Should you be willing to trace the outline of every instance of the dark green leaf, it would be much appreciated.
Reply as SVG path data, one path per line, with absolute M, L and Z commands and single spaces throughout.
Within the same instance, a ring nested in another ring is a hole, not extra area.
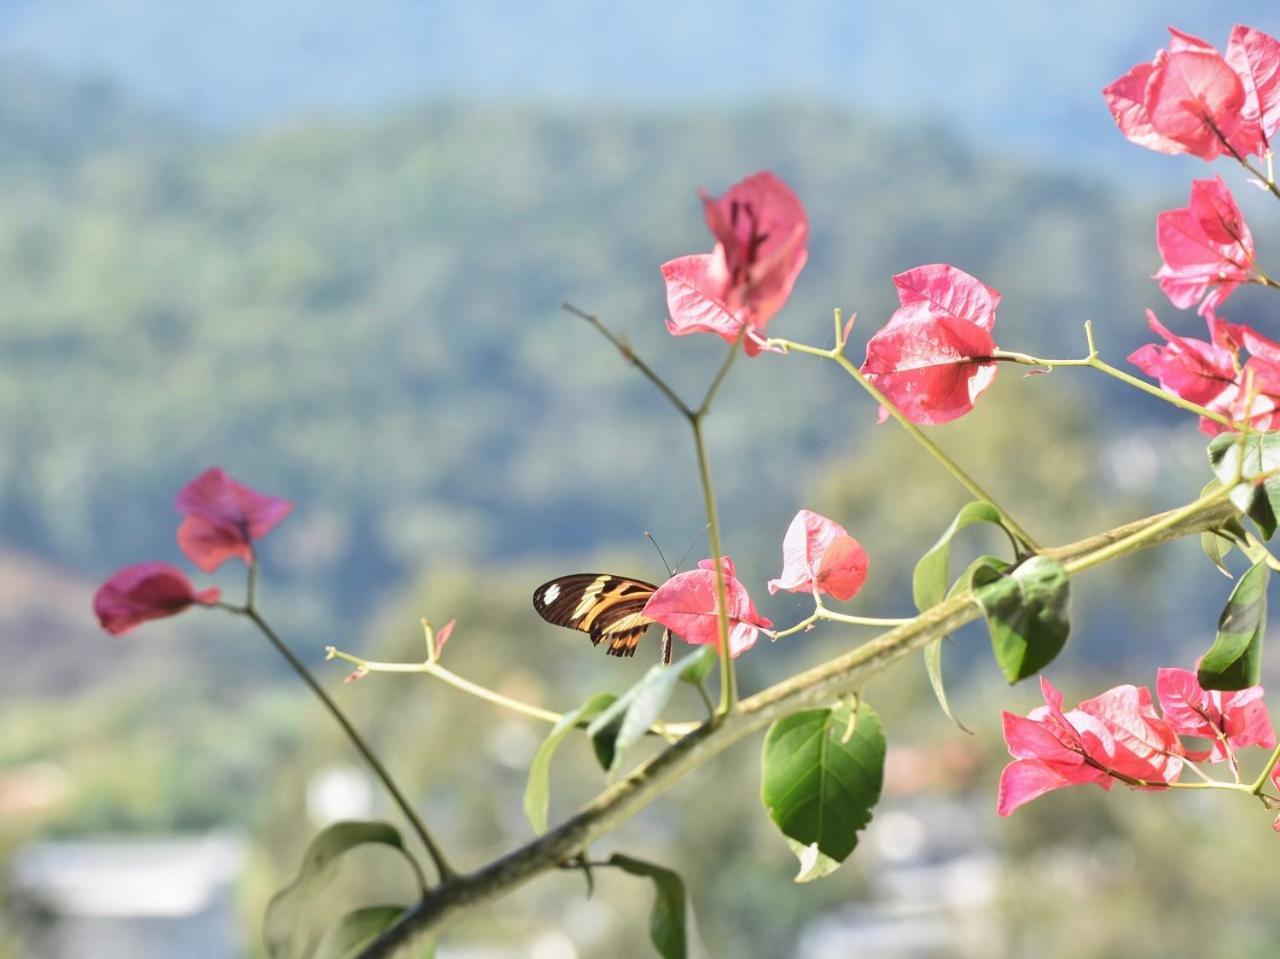
M 1046 557 L 1036 555 L 1010 572 L 990 564 L 977 566 L 971 574 L 971 586 L 985 613 L 996 659 L 1008 681 L 1012 683 L 1035 674 L 1055 658 L 1065 644 L 1069 634 L 1069 578 L 1061 564 Z
M 877 714 L 866 704 L 860 704 L 855 718 L 848 706 L 803 711 L 776 721 L 767 734 L 763 750 L 762 799 L 767 812 L 786 837 L 803 847 L 816 845 L 817 853 L 841 863 L 856 846 L 858 832 L 869 822 L 882 787 L 885 744 Z
M 1197 677 L 1202 688 L 1218 690 L 1237 690 L 1259 684 L 1261 677 L 1261 656 L 1266 624 L 1267 598 L 1270 570 L 1265 562 L 1258 562 L 1242 575 L 1236 584 L 1221 615 L 1215 643 L 1200 661 Z
M 700 648 L 669 666 L 659 664 L 650 668 L 641 679 L 591 722 L 588 728 L 598 758 L 605 769 L 611 772 L 617 768 L 626 749 L 641 739 L 661 716 L 685 670 L 697 667 L 706 654 Z
M 1280 467 L 1280 433 L 1268 432 L 1243 436 L 1233 433 L 1223 433 L 1213 439 L 1208 448 L 1209 460 L 1216 475 L 1222 484 L 1233 484 L 1240 477 L 1257 475 Z M 1234 487 L 1230 495 L 1232 503 L 1255 522 L 1264 539 L 1270 539 L 1275 532 L 1280 511 L 1280 476 L 1275 476 L 1258 485 L 1241 484 Z
M 363 908 L 350 912 L 326 933 L 315 955 L 315 959 L 355 959 L 359 953 L 401 917 L 406 909 L 402 906 L 383 905 Z
M 312 840 L 304 855 L 302 864 L 295 879 L 272 898 L 268 905 L 264 922 L 264 941 L 268 955 L 274 959 L 293 959 L 311 955 L 316 947 L 316 934 L 311 915 L 315 899 L 336 877 L 342 856 L 353 848 L 370 844 L 387 846 L 399 851 L 410 864 L 421 886 L 421 875 L 416 864 L 404 849 L 399 832 L 388 823 L 377 821 L 342 821 L 327 827 Z
M 949 563 L 951 540 L 961 529 L 977 523 L 988 523 L 1003 527 L 1000 513 L 993 505 L 984 501 L 976 501 L 965 505 L 935 544 L 917 563 L 913 575 L 913 598 L 918 610 L 922 612 L 943 601 L 949 580 Z M 946 692 L 942 672 L 942 644 L 946 637 L 939 637 L 924 648 L 924 660 L 931 687 L 944 713 L 961 729 L 965 729 L 952 712 Z M 957 585 L 969 582 L 966 576 L 957 581 Z
M 992 504 L 982 501 L 974 501 L 964 506 L 932 548 L 921 557 L 914 569 L 912 585 L 914 601 L 918 610 L 923 611 L 941 602 L 946 594 L 949 578 L 949 559 L 951 542 L 956 533 L 968 526 L 978 523 L 990 523 L 1002 527 L 1000 513 Z
M 687 912 L 687 898 L 684 882 L 677 873 L 669 869 L 619 854 L 615 854 L 609 860 L 610 864 L 616 866 L 633 875 L 650 878 L 655 885 L 655 896 L 650 923 L 650 935 L 656 950 L 663 959 L 686 959 L 688 951 Z
M 572 729 L 594 718 L 615 702 L 616 696 L 608 693 L 598 693 L 591 696 L 583 705 L 561 717 L 537 750 L 530 767 L 524 798 L 524 810 L 535 831 L 541 833 L 546 830 L 548 822 L 550 778 L 550 763 L 555 750 Z

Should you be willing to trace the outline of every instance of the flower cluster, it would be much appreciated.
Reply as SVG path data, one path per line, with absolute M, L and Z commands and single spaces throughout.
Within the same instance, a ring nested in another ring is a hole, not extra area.
M 1254 155 L 1263 156 L 1270 150 L 1270 139 L 1280 125 L 1280 43 L 1265 33 L 1242 25 L 1234 26 L 1224 55 L 1206 41 L 1171 28 L 1171 43 L 1150 62 L 1137 65 L 1103 89 L 1105 100 L 1121 132 L 1134 143 L 1165 154 L 1190 154 L 1209 161 L 1226 152 L 1239 159 Z
M 837 523 L 810 510 L 800 510 L 791 523 L 783 541 L 783 571 L 767 585 L 771 595 L 781 590 L 824 593 L 840 600 L 850 599 L 860 590 L 867 577 L 869 562 L 864 548 Z M 642 610 L 644 615 L 660 623 L 689 644 L 719 646 L 717 589 L 714 561 L 709 559 L 699 562 L 699 568 L 674 575 L 658 588 Z M 730 656 L 737 657 L 754 645 L 761 629 L 769 630 L 773 623 L 759 614 L 743 583 L 736 578 L 733 560 L 723 556 L 722 563 L 728 611 Z
M 1147 344 L 1130 355 L 1129 361 L 1157 380 L 1164 390 L 1237 422 L 1248 422 L 1258 429 L 1269 430 L 1280 427 L 1280 344 L 1261 335 L 1247 325 L 1229 323 L 1212 315 L 1207 319 L 1210 341 L 1176 336 L 1148 310 L 1148 322 L 1152 331 L 1166 340 L 1164 344 Z M 1202 417 L 1199 428 L 1208 435 L 1217 435 L 1225 428 L 1217 421 Z M 1247 351 L 1248 357 L 1242 361 L 1242 351 Z
M 1072 785 L 1094 783 L 1108 790 L 1117 782 L 1139 789 L 1161 789 L 1177 781 L 1187 762 L 1235 760 L 1235 751 L 1253 745 L 1273 750 L 1277 740 L 1258 685 L 1232 693 L 1201 689 L 1193 670 L 1161 668 L 1157 677 L 1158 713 L 1148 688 L 1122 684 L 1080 704 L 1075 710 L 1063 711 L 1063 697 L 1047 678 L 1040 677 L 1044 704 L 1024 717 L 1003 713 L 1004 738 L 1014 760 L 1004 768 L 1000 781 L 996 811 L 1003 816 L 1047 792 Z M 1204 738 L 1210 745 L 1204 749 L 1188 749 L 1180 737 Z
M 213 572 L 228 559 L 239 558 L 250 566 L 255 562 L 253 543 L 266 535 L 291 511 L 291 502 L 256 491 L 240 483 L 215 466 L 181 488 L 175 506 L 183 518 L 177 530 L 178 546 L 192 563 L 207 574 Z M 102 627 L 110 633 L 119 635 L 146 621 L 175 615 L 194 605 L 213 605 L 219 601 L 220 591 L 215 587 L 197 591 L 185 574 L 174 566 L 160 562 L 149 562 L 123 568 L 112 575 L 94 596 L 94 610 Z

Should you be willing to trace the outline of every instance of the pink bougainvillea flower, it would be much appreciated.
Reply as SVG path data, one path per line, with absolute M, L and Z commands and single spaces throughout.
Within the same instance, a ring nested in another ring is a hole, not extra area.
M 1003 713 L 1005 741 L 1014 760 L 1002 771 L 996 811 L 1003 816 L 1047 792 L 1070 785 L 1092 783 L 1109 790 L 1115 781 L 1154 789 L 1176 780 L 1182 768 L 1183 748 L 1172 727 L 1155 712 L 1149 690 L 1128 685 L 1116 687 L 1064 714 L 1061 693 L 1043 676 L 1040 685 L 1046 703 L 1023 718 L 1007 712 Z
M 1230 191 L 1220 177 L 1210 180 L 1193 180 L 1188 207 L 1161 212 L 1157 217 L 1157 244 L 1164 262 L 1155 276 L 1160 287 L 1175 306 L 1186 309 L 1199 303 L 1199 312 L 1206 316 L 1214 312 L 1240 284 L 1250 282 L 1254 277 L 1254 247 L 1251 234 Z
M 1265 33 L 1237 23 L 1232 30 L 1225 57 L 1242 81 L 1245 93 L 1245 101 L 1241 111 L 1243 126 L 1248 129 L 1256 125 L 1259 142 L 1256 154 L 1265 155 L 1274 132 L 1280 127 L 1280 42 Z
M 719 646 L 718 605 L 716 598 L 716 579 L 713 562 L 708 559 L 700 562 L 698 569 L 676 574 L 661 585 L 649 599 L 641 613 L 665 626 L 689 644 Z M 754 645 L 758 637 L 758 630 L 772 628 L 772 622 L 759 614 L 745 587 L 735 576 L 732 560 L 725 556 L 722 560 L 724 570 L 729 624 L 729 647 L 731 656 L 736 657 Z
M 740 181 L 719 199 L 702 194 L 707 225 L 717 243 L 711 253 L 685 256 L 666 262 L 661 269 L 666 286 L 669 315 L 667 330 L 675 336 L 708 331 L 734 343 L 746 326 L 744 345 L 748 354 L 755 355 L 764 348 L 766 323 L 785 303 L 807 258 L 808 220 L 798 197 L 777 177 L 766 170 Z
M 178 544 L 184 553 L 197 567 L 206 572 L 214 572 L 227 558 L 238 557 L 248 564 L 253 562 L 253 541 L 261 539 L 289 513 L 293 504 L 289 501 L 258 492 L 229 477 L 222 469 L 216 467 L 208 470 L 189 483 L 179 492 L 175 506 L 184 516 L 177 533 Z
M 1164 717 L 1178 735 L 1200 737 L 1209 740 L 1210 748 L 1199 752 L 1187 751 L 1188 758 L 1198 760 L 1206 758 L 1215 763 L 1227 759 L 1231 751 L 1254 745 L 1272 750 L 1276 744 L 1275 733 L 1263 699 L 1264 692 L 1260 685 L 1236 691 L 1205 690 L 1200 687 L 1195 671 L 1177 668 L 1159 668 L 1157 678 L 1157 694 Z
M 1256 429 L 1267 430 L 1280 428 L 1280 344 L 1261 335 L 1246 325 L 1230 323 L 1214 315 L 1207 317 L 1212 342 L 1176 336 L 1161 324 L 1152 312 L 1147 310 L 1150 328 L 1167 341 L 1165 345 L 1147 344 L 1128 356 L 1129 361 L 1157 380 L 1163 389 L 1237 422 L 1249 421 Z M 1212 437 L 1226 428 L 1216 421 L 1201 417 L 1200 430 Z M 1242 351 L 1249 351 L 1248 359 L 1242 361 Z
M 197 592 L 184 574 L 176 568 L 165 563 L 151 562 L 126 567 L 117 571 L 95 594 L 93 605 L 101 626 L 110 634 L 119 635 L 146 621 L 175 615 L 195 604 L 210 605 L 218 601 L 221 592 L 215 587 Z
M 1238 344 L 1234 349 L 1218 334 L 1212 342 L 1177 336 L 1167 329 L 1151 310 L 1147 310 L 1148 324 L 1152 331 L 1166 340 L 1165 345 L 1147 344 L 1130 354 L 1127 360 L 1158 381 L 1162 389 L 1196 404 L 1214 409 L 1229 405 L 1236 392 L 1235 382 L 1239 373 Z M 1216 331 L 1221 322 L 1215 319 L 1210 321 L 1212 331 Z
M 1233 29 L 1225 57 L 1207 42 L 1171 28 L 1171 44 L 1147 64 L 1139 64 L 1107 86 L 1102 93 L 1121 132 L 1131 141 L 1150 149 L 1169 154 L 1188 153 L 1210 161 L 1224 152 L 1244 157 L 1264 154 L 1280 120 L 1280 44 L 1264 33 L 1239 25 Z
M 785 535 L 783 543 L 783 568 L 779 577 L 768 582 L 769 594 L 776 594 L 779 590 L 811 592 L 815 590 L 841 600 L 851 599 L 862 587 L 867 577 L 869 561 L 866 551 L 841 525 L 817 513 L 802 509 L 796 514 Z
M 870 338 L 861 372 L 888 397 L 907 418 L 916 424 L 941 424 L 970 412 L 978 396 L 996 377 L 996 361 L 989 359 L 996 347 L 992 335 L 1000 294 L 963 271 L 945 264 L 934 264 L 915 268 L 894 277 L 901 304 L 884 327 Z M 882 407 L 879 420 L 883 421 L 889 413 Z

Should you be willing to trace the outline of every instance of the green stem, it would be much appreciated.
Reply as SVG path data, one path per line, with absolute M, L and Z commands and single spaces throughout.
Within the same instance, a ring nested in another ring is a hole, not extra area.
M 1085 358 L 1065 360 L 1040 358 L 1012 351 L 997 350 L 992 353 L 992 359 L 1024 365 L 1042 367 L 1052 370 L 1059 367 L 1089 367 L 1103 373 L 1179 408 L 1215 422 L 1230 429 L 1238 429 L 1238 424 L 1221 414 L 1165 391 L 1103 361 L 1095 353 Z
M 562 714 L 509 697 L 467 679 L 436 662 L 404 663 L 371 661 L 342 651 L 331 646 L 326 649 L 326 658 L 342 660 L 355 666 L 362 672 L 414 673 L 430 675 L 463 692 L 521 715 L 554 725 L 562 718 Z M 700 724 L 692 722 L 680 723 L 658 723 L 651 724 L 650 731 L 667 739 L 677 738 L 688 733 Z
M 721 692 L 718 713 L 727 714 L 735 708 L 737 700 L 736 676 L 729 643 L 727 588 L 722 560 L 722 549 L 717 507 L 702 428 L 704 411 L 690 418 L 694 439 L 705 509 L 708 520 L 708 536 L 713 559 L 718 613 L 717 620 L 719 643 L 719 656 L 721 675 Z
M 627 362 L 635 366 L 668 400 L 675 408 L 688 418 L 692 419 L 696 414 L 681 397 L 646 363 L 638 356 L 627 342 L 615 334 L 598 318 L 568 303 L 562 303 L 562 309 L 586 321 L 611 342 L 619 351 Z
M 1033 538 L 998 504 L 996 500 L 943 451 L 882 392 L 862 374 L 858 367 L 837 351 L 818 348 L 783 339 L 771 339 L 769 343 L 784 349 L 833 360 L 888 412 L 905 431 L 975 497 L 991 504 L 1000 514 L 1008 530 L 1032 551 L 1039 552 L 1041 548 Z
M 1273 751 L 1263 769 L 1257 778 L 1252 783 L 1248 785 L 1248 789 L 1255 795 L 1261 795 L 1262 792 L 1271 774 L 1280 760 L 1280 744 Z
M 819 605 L 809 616 L 787 629 L 770 634 L 774 641 L 805 631 L 809 626 L 821 621 L 828 621 L 851 625 L 878 627 L 895 627 L 912 621 L 911 619 L 897 618 L 863 617 L 835 612 Z
M 450 866 L 421 819 L 401 791 L 388 771 L 339 706 L 328 694 L 305 665 L 267 623 L 253 606 L 247 605 L 240 613 L 252 621 L 320 701 L 343 730 L 349 740 L 381 782 L 424 846 L 436 869 L 440 882 L 444 883 L 458 875 Z

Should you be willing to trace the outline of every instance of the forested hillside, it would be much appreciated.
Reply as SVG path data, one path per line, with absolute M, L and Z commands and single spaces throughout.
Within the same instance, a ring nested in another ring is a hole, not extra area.
M 707 246 L 695 188 L 718 190 L 753 169 L 776 168 L 806 199 L 813 225 L 811 260 L 776 330 L 820 342 L 829 336 L 831 307 L 859 311 L 858 343 L 884 320 L 892 304 L 891 274 L 921 262 L 949 260 L 1005 291 L 997 338 L 1002 345 L 1063 355 L 1080 352 L 1080 322 L 1093 317 L 1106 353 L 1119 358 L 1143 337 L 1142 307 L 1156 304 L 1149 211 L 1132 209 L 1100 185 L 975 152 L 930 130 L 896 128 L 874 118 L 791 103 L 725 112 L 563 111 L 460 104 L 432 104 L 363 123 L 299 125 L 226 142 L 192 138 L 81 94 L 58 102 L 67 136 L 47 139 L 23 180 L 0 216 L 0 444 L 0 516 L 8 543 L 92 575 L 145 556 L 173 557 L 171 497 L 182 482 L 213 462 L 300 503 L 270 558 L 308 598 L 312 611 L 355 623 L 378 587 L 427 562 L 581 552 L 611 541 L 637 545 L 645 528 L 682 548 L 702 523 L 680 424 L 598 336 L 558 308 L 564 298 L 601 315 L 692 393 L 721 352 L 717 342 L 667 337 L 658 263 Z M 784 523 L 820 461 L 856 450 L 876 414 L 842 379 L 799 358 L 762 357 L 743 365 L 725 392 L 713 440 L 731 542 L 739 513 Z M 0 116 L 21 127 L 23 89 L 9 85 Z

